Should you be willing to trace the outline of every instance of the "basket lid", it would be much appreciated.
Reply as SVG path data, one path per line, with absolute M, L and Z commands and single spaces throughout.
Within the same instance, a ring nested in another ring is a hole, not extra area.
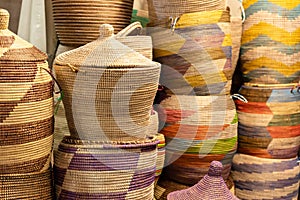
M 33 45 L 18 36 L 8 29 L 9 21 L 9 16 L 10 16 L 8 11 L 2 8 L 0 8 L 0 61 L 18 62 L 22 62 L 41 61 L 47 60 L 47 54 L 41 51 Z
M 78 67 L 86 67 L 109 68 L 130 68 L 148 66 L 156 66 L 159 64 L 147 58 L 125 45 L 118 41 L 114 35 L 114 29 L 112 25 L 108 24 L 103 24 L 100 26 L 99 33 L 100 33 L 98 39 L 85 45 L 80 47 L 63 53 L 57 56 L 53 64 L 60 65 L 72 65 Z

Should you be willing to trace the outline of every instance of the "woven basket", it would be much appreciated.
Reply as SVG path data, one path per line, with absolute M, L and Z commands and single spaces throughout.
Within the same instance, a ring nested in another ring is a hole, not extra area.
M 147 0 L 148 4 L 149 15 L 150 21 L 150 26 L 165 25 L 165 20 L 168 20 L 170 16 L 175 17 L 180 16 L 183 14 L 203 11 L 220 10 L 225 9 L 225 5 L 226 1 L 222 0 L 204 0 L 200 1 L 196 0 L 191 0 L 187 1 L 183 0 Z
M 194 199 L 201 197 L 201 199 L 206 200 L 212 200 L 210 199 L 219 200 L 238 200 L 238 198 L 233 195 L 229 190 L 226 185 L 224 180 L 221 175 L 223 168 L 222 163 L 221 163 L 217 161 L 212 161 L 209 168 L 208 172 L 198 183 L 191 187 L 187 189 L 172 192 L 168 194 L 167 199 L 170 200 Z
M 211 161 L 215 160 L 222 161 L 224 168 L 223 176 L 225 180 L 229 177 L 232 157 L 237 147 L 237 123 L 236 112 L 233 101 L 229 97 L 221 96 L 182 96 L 178 95 L 167 98 L 160 103 L 166 115 L 166 122 L 164 128 L 159 132 L 164 134 L 166 138 L 166 167 L 164 171 L 171 179 L 180 183 L 188 185 L 196 184 L 207 172 Z
M 77 46 L 83 45 L 92 41 L 98 38 L 99 28 L 100 24 L 112 24 L 115 28 L 116 33 L 124 28 L 130 24 L 131 17 L 133 8 L 133 0 L 94 0 L 90 1 L 76 0 L 52 0 L 53 16 L 55 25 L 55 29 L 59 39 L 60 43 L 64 45 Z
M 238 131 L 239 135 L 238 144 L 239 142 L 238 152 L 264 158 L 294 158 L 298 153 L 300 145 L 300 112 L 299 108 L 300 104 L 300 94 L 295 90 L 291 90 L 294 85 L 261 85 L 254 87 L 244 85 L 240 90 L 239 93 L 245 97 L 249 103 L 245 103 L 239 100 L 235 100 L 238 112 L 239 124 Z
M 231 86 L 231 80 L 234 69 L 231 64 L 232 58 L 232 50 L 231 27 L 229 11 L 218 10 L 214 11 L 207 11 L 184 14 L 178 19 L 172 31 L 169 21 L 165 21 L 165 27 L 150 27 L 147 29 L 153 40 L 154 60 L 160 62 L 162 65 L 160 84 L 169 89 L 169 93 L 173 93 L 183 95 L 189 95 L 193 94 L 200 95 L 212 95 L 229 94 Z
M 297 158 L 285 159 L 272 159 L 260 158 L 243 154 L 237 154 L 234 156 L 233 163 L 232 172 L 235 184 L 235 192 L 237 196 L 241 199 L 248 200 L 257 200 L 268 199 L 272 200 L 279 199 L 286 199 L 297 200 L 298 194 L 300 176 L 300 172 L 299 165 L 297 162 Z
M 247 0 L 243 2 L 246 15 L 246 19 L 243 25 L 243 30 L 241 52 L 241 69 L 245 82 L 268 84 L 278 84 L 295 83 L 299 82 L 300 68 L 299 53 L 300 49 L 299 45 L 300 41 L 300 37 L 299 8 L 300 1 L 270 1 L 253 1 Z
M 68 199 L 72 198 L 81 199 L 142 199 L 152 200 L 153 196 L 156 165 L 157 149 L 157 140 L 154 138 L 147 143 L 133 144 L 123 144 L 103 143 L 99 141 L 89 141 L 75 140 L 70 137 L 65 137 L 59 146 L 58 151 L 55 156 L 54 172 L 55 178 L 55 186 L 58 199 Z
M 103 25 L 101 35 L 98 40 L 85 45 L 77 49 L 69 51 L 59 55 L 54 62 L 54 66 L 57 78 L 61 85 L 65 95 L 63 102 L 65 107 L 67 120 L 71 135 L 76 138 L 80 137 L 84 139 L 106 141 L 110 140 L 117 141 L 133 141 L 146 138 L 149 122 L 150 112 L 157 89 L 160 72 L 160 64 L 153 62 L 145 57 L 119 42 L 113 36 L 113 28 L 108 25 Z
M 52 183 L 52 173 L 49 169 L 43 172 L 34 173 L 18 174 L 12 174 L 0 175 L 0 199 L 6 200 L 11 199 L 33 199 L 54 200 L 54 193 Z
M 116 39 L 125 45 L 131 48 L 137 52 L 152 60 L 152 40 L 150 36 L 143 35 L 140 33 L 142 28 L 140 22 L 136 22 L 129 25 L 123 29 L 115 35 Z M 71 46 L 59 44 L 57 49 L 56 56 L 67 51 L 68 51 L 72 50 L 77 48 L 75 46 Z
M 163 134 L 159 134 L 159 133 L 155 135 L 158 141 L 159 140 L 158 148 L 157 153 L 156 167 L 155 180 L 155 185 L 156 185 L 158 181 L 164 167 L 165 155 L 165 138 Z
M 31 44 L 20 38 L 8 29 L 9 14 L 5 9 L 0 9 L 0 90 L 0 174 L 26 173 L 43 171 L 49 167 L 53 136 L 53 87 L 52 78 L 49 74 L 49 69 L 46 55 Z

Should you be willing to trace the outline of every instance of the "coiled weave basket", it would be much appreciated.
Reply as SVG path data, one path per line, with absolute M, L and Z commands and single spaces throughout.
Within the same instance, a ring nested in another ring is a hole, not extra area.
M 52 151 L 53 129 L 53 89 L 52 82 L 47 61 L 47 55 L 16 35 L 8 29 L 9 14 L 5 9 L 0 9 L 0 174 L 24 173 L 37 172 L 49 168 L 51 149 Z
M 225 96 L 185 96 L 175 95 L 163 100 L 160 104 L 164 110 L 166 116 L 161 118 L 166 118 L 166 122 L 164 128 L 159 132 L 165 135 L 166 139 L 166 167 L 163 171 L 170 179 L 183 184 L 191 185 L 195 184 L 207 173 L 210 163 L 214 160 L 222 162 L 224 167 L 223 172 L 224 179 L 227 180 L 230 172 L 232 157 L 237 148 L 237 123 L 236 112 L 233 100 Z
M 152 200 L 153 196 L 157 153 L 157 142 L 154 138 L 150 143 L 133 144 L 124 144 L 104 143 L 97 141 L 91 141 L 75 140 L 70 137 L 65 137 L 61 143 L 55 157 L 55 162 L 54 169 L 56 194 L 58 199 L 102 199 L 142 199 Z
M 248 0 L 244 0 L 243 3 L 245 10 L 246 18 L 243 24 L 243 28 L 241 52 L 241 69 L 245 82 L 271 84 L 278 84 L 295 83 L 299 82 L 300 68 L 299 52 L 300 50 L 300 37 L 299 8 L 300 2 L 291 0 L 280 0 L 276 1 L 270 0 L 262 0 L 256 1 Z
M 248 100 L 248 104 L 238 100 L 235 101 L 236 103 L 239 121 L 238 132 L 239 136 L 238 139 L 239 143 L 238 152 L 264 158 L 292 158 L 298 155 L 300 144 L 300 94 L 297 89 L 293 89 L 293 85 L 263 85 L 255 87 L 243 85 L 239 92 L 242 95 Z
M 298 200 L 298 194 L 300 175 L 300 170 L 299 163 L 297 163 L 297 158 L 285 159 L 272 159 L 260 158 L 253 156 L 242 154 L 236 154 L 233 159 L 232 173 L 235 184 L 235 193 L 237 197 L 243 200 L 263 200 L 267 199 L 270 200 L 285 199 Z
M 53 16 L 55 25 L 55 29 L 59 39 L 60 43 L 64 45 L 77 46 L 83 45 L 92 41 L 98 38 L 99 31 L 98 31 L 100 24 L 112 24 L 115 28 L 116 33 L 120 31 L 128 25 L 130 24 L 131 17 L 133 8 L 133 0 L 52 0 Z
M 109 25 L 103 25 L 99 39 L 76 49 L 61 54 L 54 60 L 54 66 L 57 78 L 60 83 L 65 95 L 63 101 L 65 107 L 67 120 L 71 135 L 76 138 L 80 138 L 89 140 L 110 141 L 133 141 L 146 139 L 148 132 L 150 113 L 155 95 L 158 87 L 158 81 L 160 73 L 160 64 L 153 62 L 116 40 L 113 36 L 113 28 Z

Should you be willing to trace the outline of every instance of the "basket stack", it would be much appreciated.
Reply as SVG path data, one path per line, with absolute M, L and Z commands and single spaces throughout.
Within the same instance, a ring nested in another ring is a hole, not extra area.
M 4 9 L 0 9 L 0 110 L 0 178 L 1 182 L 0 199 L 10 199 L 14 198 L 21 199 L 27 196 L 46 197 L 42 199 L 51 199 L 52 194 L 51 189 L 50 162 L 53 140 L 53 99 L 52 78 L 49 74 L 49 69 L 46 54 L 42 52 L 32 45 L 20 38 L 8 29 L 9 15 L 8 11 Z M 24 184 L 31 182 L 32 188 L 28 189 L 28 184 Z M 23 184 L 18 181 L 23 179 Z M 35 190 L 32 194 L 33 189 Z
M 234 180 L 238 189 L 237 196 L 242 199 L 297 199 L 298 193 L 299 183 L 287 180 L 293 179 L 291 176 L 299 178 L 299 166 L 291 175 L 291 168 L 296 167 L 295 158 L 298 154 L 300 146 L 300 104 L 299 81 L 300 65 L 298 61 L 300 38 L 299 32 L 300 28 L 298 21 L 300 1 L 277 1 L 268 0 L 264 1 L 243 1 L 245 12 L 245 21 L 243 25 L 243 30 L 239 70 L 242 72 L 243 85 L 239 88 L 239 94 L 244 96 L 248 100 L 248 104 L 239 100 L 235 101 L 238 113 L 239 126 L 238 127 L 238 154 L 235 159 L 236 166 Z M 294 166 L 286 163 L 293 162 Z M 281 173 L 282 177 L 275 175 Z M 247 176 L 249 180 L 244 179 Z
M 160 133 L 164 134 L 166 139 L 166 160 L 162 175 L 166 179 L 158 182 L 158 187 L 165 182 L 172 181 L 176 184 L 190 186 L 196 184 L 208 171 L 211 162 L 215 160 L 221 161 L 224 167 L 222 174 L 227 181 L 231 167 L 231 161 L 237 147 L 237 122 L 235 106 L 230 94 L 233 73 L 234 73 L 239 52 L 239 47 L 241 32 L 241 16 L 232 17 L 230 11 L 226 9 L 226 1 L 222 0 L 210 1 L 184 1 L 178 0 L 166 1 L 148 0 L 150 22 L 147 28 L 148 34 L 152 36 L 154 52 L 154 60 L 162 63 L 162 70 L 160 80 L 163 90 L 158 94 L 157 103 L 161 103 L 158 109 L 160 121 L 164 126 Z M 166 197 L 166 192 L 163 196 L 160 200 Z M 168 188 L 167 192 L 171 192 Z
M 156 171 L 157 149 L 158 141 L 156 137 L 158 124 L 151 115 L 152 105 L 158 86 L 160 71 L 160 64 L 154 62 L 120 42 L 114 34 L 114 30 L 111 25 L 105 24 L 100 26 L 100 35 L 98 39 L 76 49 L 63 53 L 56 57 L 54 64 L 57 78 L 64 92 L 63 101 L 71 137 L 66 137 L 60 144 L 55 159 L 55 180 L 57 199 L 66 199 L 80 198 L 87 199 L 147 199 L 152 200 L 154 192 L 154 184 Z

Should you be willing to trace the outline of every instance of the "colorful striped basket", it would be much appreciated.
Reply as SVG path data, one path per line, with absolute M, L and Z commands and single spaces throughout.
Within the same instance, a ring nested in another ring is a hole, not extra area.
M 300 147 L 300 94 L 297 89 L 293 89 L 293 85 L 269 85 L 249 86 L 245 85 L 240 89 L 239 93 L 245 97 L 249 102 L 245 103 L 239 100 L 235 100 L 236 103 L 239 121 L 238 132 L 239 135 L 238 140 L 239 145 L 238 152 L 264 158 L 292 158 L 297 155 Z
M 160 84 L 166 87 L 168 92 L 181 95 L 212 95 L 229 94 L 231 86 L 231 81 L 235 66 L 232 66 L 232 45 L 231 30 L 230 15 L 229 11 L 221 10 L 215 10 L 213 11 L 206 11 L 183 14 L 178 18 L 172 18 L 173 22 L 165 21 L 162 27 L 157 26 L 147 28 L 148 32 L 152 37 L 153 41 L 154 60 L 160 62 L 162 65 Z
M 175 95 L 163 100 L 160 104 L 164 110 L 166 117 L 165 127 L 159 132 L 165 135 L 166 139 L 166 159 L 165 163 L 166 167 L 163 172 L 172 180 L 176 181 L 183 184 L 192 185 L 196 184 L 207 172 L 210 164 L 213 160 L 221 161 L 224 165 L 223 176 L 225 180 L 228 178 L 231 166 L 231 160 L 237 148 L 237 121 L 236 112 L 233 100 L 229 97 L 225 96 L 185 96 Z
M 154 186 L 157 152 L 157 145 L 158 141 L 154 138 L 148 143 L 116 144 L 118 143 L 103 143 L 99 141 L 90 141 L 76 140 L 66 136 L 61 143 L 55 156 L 54 169 L 56 194 L 58 199 L 110 199 L 119 199 L 152 200 L 154 193 Z
M 298 192 L 300 181 L 300 170 L 299 163 L 297 163 L 297 158 L 285 159 L 274 159 L 260 158 L 253 156 L 242 154 L 235 154 L 233 161 L 232 173 L 235 184 L 235 193 L 237 197 L 243 200 L 281 200 L 285 199 L 296 200 L 298 199 Z
M 53 93 L 52 78 L 49 74 L 49 69 L 47 61 L 47 55 L 16 35 L 8 29 L 9 12 L 0 8 L 0 104 L 0 174 L 7 174 L 37 172 L 49 168 L 51 149 L 52 151 L 53 129 Z
M 46 171 L 40 172 L 20 174 L 10 174 L 0 175 L 0 199 L 4 200 L 17 199 L 33 199 L 54 200 L 54 194 L 52 182 L 52 172 L 48 168 Z
M 60 43 L 64 45 L 77 46 L 83 45 L 92 41 L 98 38 L 99 31 L 98 30 L 100 25 L 105 23 L 112 24 L 115 28 L 115 32 L 121 31 L 125 27 L 130 24 L 131 17 L 133 9 L 133 0 L 52 0 L 52 7 L 56 33 L 57 33 Z
M 147 139 L 149 120 L 153 102 L 158 86 L 158 81 L 160 73 L 160 64 L 150 60 L 116 40 L 113 34 L 113 26 L 105 24 L 101 26 L 101 30 L 99 39 L 76 49 L 63 53 L 56 57 L 54 64 L 55 71 L 65 95 L 63 101 L 65 107 L 67 120 L 71 135 L 76 138 L 80 138 L 90 140 L 111 141 L 133 141 Z
M 156 185 L 159 179 L 161 174 L 164 167 L 165 157 L 165 138 L 163 134 L 158 133 L 156 136 L 157 140 L 159 140 L 157 154 L 156 168 L 155 179 L 155 185 Z
M 278 84 L 295 83 L 299 82 L 300 68 L 299 52 L 300 50 L 300 36 L 299 9 L 300 1 L 286 0 L 260 0 L 256 1 L 250 0 L 244 0 L 243 2 L 246 18 L 243 24 L 243 30 L 241 52 L 241 69 L 245 82 L 268 84 Z
M 212 161 L 209 168 L 208 172 L 198 183 L 191 187 L 187 189 L 180 190 L 169 193 L 167 197 L 168 200 L 173 200 L 194 199 L 198 199 L 207 200 L 238 200 L 238 198 L 233 195 L 230 191 L 226 185 L 224 180 L 221 175 L 222 173 L 223 168 L 222 164 L 218 161 Z

